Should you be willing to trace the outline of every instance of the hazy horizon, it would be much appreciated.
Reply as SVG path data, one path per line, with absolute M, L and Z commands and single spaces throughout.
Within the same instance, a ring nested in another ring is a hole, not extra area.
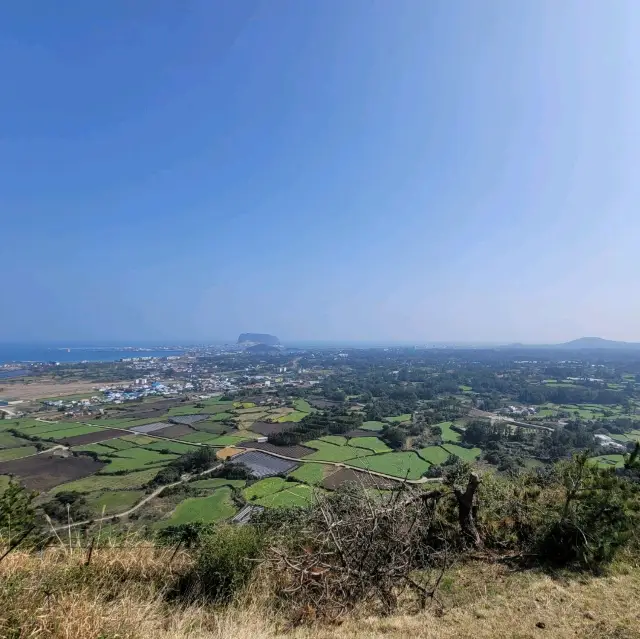
M 137 334 L 147 342 L 171 342 L 178 334 L 197 344 L 249 330 L 270 332 L 287 341 L 410 343 L 559 343 L 591 335 L 640 342 L 640 301 L 636 295 L 640 186 L 636 175 L 640 157 L 640 2 L 581 0 L 525 2 L 327 0 L 310 4 L 287 0 L 177 3 L 170 0 L 97 4 L 72 0 L 64 5 L 7 3 L 0 9 L 0 64 L 4 89 L 0 107 L 0 218 L 2 270 L 0 342 L 128 341 Z

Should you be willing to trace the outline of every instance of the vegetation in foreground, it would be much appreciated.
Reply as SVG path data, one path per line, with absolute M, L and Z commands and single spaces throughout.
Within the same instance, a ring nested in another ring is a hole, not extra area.
M 33 495 L 12 483 L 0 499 L 0 528 L 10 552 L 0 559 L 0 636 L 21 638 L 153 637 L 273 637 L 285 634 L 300 637 L 368 637 L 372 636 L 463 637 L 528 636 L 546 628 L 559 638 L 582 632 L 591 637 L 637 637 L 637 621 L 634 603 L 640 590 L 640 549 L 637 531 L 640 506 L 640 449 L 638 445 L 621 470 L 600 469 L 584 455 L 549 468 L 512 477 L 487 474 L 480 477 L 462 460 L 449 465 L 442 485 L 432 490 L 405 485 L 400 491 L 376 492 L 355 484 L 331 493 L 318 492 L 309 507 L 268 511 L 248 526 L 190 523 L 164 528 L 154 540 L 116 537 L 103 530 L 91 538 L 61 532 L 44 537 L 33 532 Z

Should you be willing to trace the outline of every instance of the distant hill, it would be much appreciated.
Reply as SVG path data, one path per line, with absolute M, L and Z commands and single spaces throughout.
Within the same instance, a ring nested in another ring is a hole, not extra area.
M 251 333 L 244 333 L 239 336 L 237 343 L 240 344 L 250 343 L 255 344 L 262 344 L 271 346 L 275 346 L 280 344 L 278 337 L 269 334 Z
M 255 344 L 246 348 L 245 352 L 256 354 L 267 354 L 278 353 L 282 350 L 276 346 L 269 345 L 261 343 L 259 344 Z
M 576 350 L 589 349 L 640 349 L 640 343 L 629 342 L 610 340 L 598 337 L 584 337 L 567 342 L 555 345 L 556 348 Z
M 517 343 L 507 345 L 501 348 L 529 350 L 536 349 L 571 350 L 640 350 L 640 343 L 610 340 L 598 337 L 583 337 L 571 341 L 557 344 L 527 344 Z

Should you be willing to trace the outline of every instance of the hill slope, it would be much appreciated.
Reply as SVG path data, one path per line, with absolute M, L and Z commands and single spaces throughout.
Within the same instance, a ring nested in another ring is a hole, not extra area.
M 253 333 L 242 333 L 239 337 L 237 343 L 240 344 L 250 343 L 257 344 L 263 344 L 271 346 L 275 346 L 280 344 L 278 337 L 269 334 Z

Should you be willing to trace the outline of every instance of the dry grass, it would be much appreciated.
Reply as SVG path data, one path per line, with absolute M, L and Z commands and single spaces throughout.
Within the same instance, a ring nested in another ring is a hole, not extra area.
M 443 581 L 440 593 L 442 606 L 419 614 L 404 614 L 384 618 L 359 615 L 332 626 L 310 625 L 293 628 L 270 612 L 265 599 L 269 580 L 259 570 L 248 596 L 225 610 L 204 606 L 183 606 L 167 603 L 166 592 L 177 576 L 191 566 L 188 554 L 180 552 L 171 560 L 174 549 L 157 549 L 141 543 L 122 548 L 96 548 L 89 566 L 85 566 L 86 550 L 60 547 L 37 554 L 15 551 L 0 564 L 0 636 L 13 639 L 150 639 L 273 639 L 286 636 L 292 639 L 398 639 L 408 637 L 415 639 L 486 639 L 498 637 L 523 638 L 532 637 L 626 639 L 640 637 L 640 568 L 629 565 L 604 578 L 554 578 L 537 572 L 513 573 L 502 566 L 473 562 L 450 570 Z M 313 623 L 313 611 L 302 610 L 300 619 Z

